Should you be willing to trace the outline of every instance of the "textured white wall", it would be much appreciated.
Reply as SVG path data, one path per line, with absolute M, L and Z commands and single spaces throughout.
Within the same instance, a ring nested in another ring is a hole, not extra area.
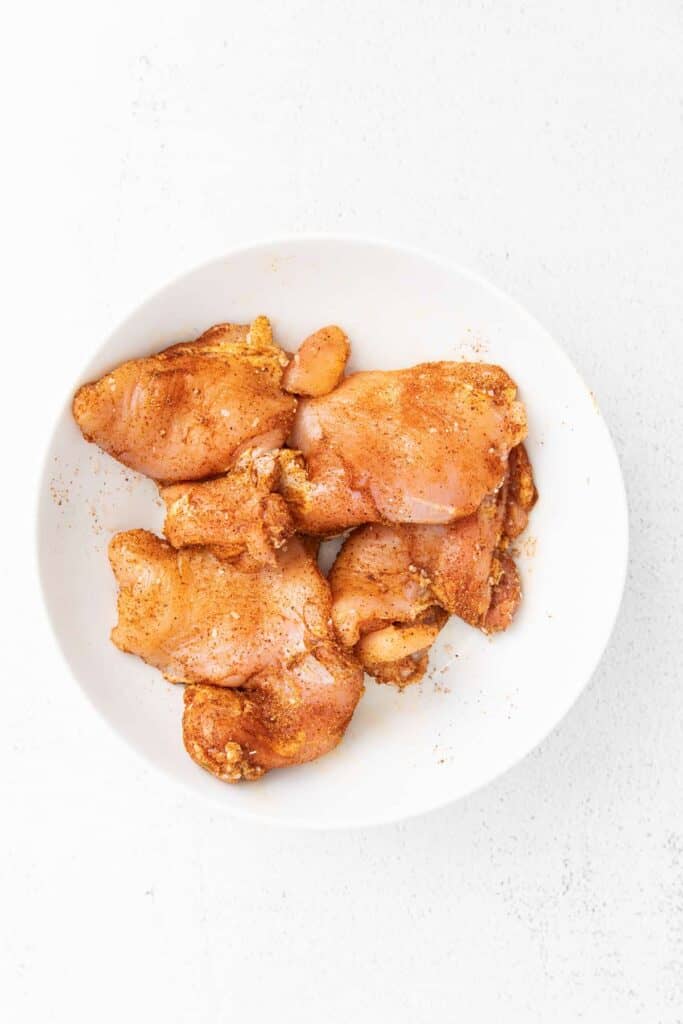
M 3 302 L 3 540 L 0 555 L 4 602 L 0 879 L 0 1009 L 11 1024 L 118 1020 L 340 1022 L 447 1020 L 526 1022 L 676 1022 L 683 1019 L 683 733 L 680 522 L 682 497 L 683 11 L 675 2 L 390 2 L 386 0 L 86 4 L 66 3 L 15 6 L 4 24 L 1 67 L 6 149 L 3 227 L 10 276 Z M 519 298 L 559 338 L 598 397 L 622 457 L 632 516 L 631 565 L 621 617 L 602 665 L 578 705 L 544 745 L 505 778 L 461 804 L 404 825 L 332 835 L 274 831 L 234 822 L 173 789 L 135 760 L 96 718 L 66 674 L 42 617 L 32 571 L 32 492 L 50 423 L 87 354 L 131 307 L 175 273 L 238 242 L 302 231 L 355 231 L 417 244 L 470 266 Z

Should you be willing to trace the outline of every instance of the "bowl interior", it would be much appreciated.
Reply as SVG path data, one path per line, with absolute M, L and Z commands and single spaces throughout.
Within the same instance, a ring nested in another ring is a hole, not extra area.
M 161 528 L 162 514 L 155 486 L 84 442 L 70 415 L 70 399 L 55 429 L 47 457 L 39 504 L 39 559 L 48 610 L 71 670 L 96 708 L 134 748 L 170 776 L 234 813 L 283 823 L 325 827 L 376 823 L 418 813 L 462 796 L 501 773 L 536 745 L 561 718 L 589 679 L 608 638 L 622 593 L 627 553 L 627 520 L 623 485 L 616 455 L 594 399 L 551 337 L 513 301 L 470 274 L 398 248 L 361 241 L 302 239 L 242 249 L 187 274 L 144 303 L 107 341 L 84 368 L 81 381 L 92 379 L 125 359 L 195 337 L 211 324 L 223 320 L 246 321 L 263 312 L 271 318 L 278 341 L 292 350 L 313 329 L 335 321 L 345 328 L 353 344 L 351 369 L 394 368 L 429 360 L 466 358 L 501 363 L 517 381 L 530 418 L 529 448 L 541 497 L 522 540 L 518 560 L 526 597 L 510 631 L 491 640 L 452 618 L 433 651 L 430 672 L 422 684 L 402 692 L 370 682 L 345 739 L 336 751 L 309 766 L 275 772 L 254 784 L 224 785 L 197 767 L 183 751 L 180 727 L 182 692 L 140 661 L 115 649 L 107 637 L 115 619 L 115 588 L 105 552 L 112 533 L 134 527 Z

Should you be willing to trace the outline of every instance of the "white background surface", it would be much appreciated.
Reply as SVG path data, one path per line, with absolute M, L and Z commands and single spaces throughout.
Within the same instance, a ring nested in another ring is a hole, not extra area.
M 683 864 L 681 636 L 681 326 L 683 322 L 683 15 L 675 2 L 624 3 L 262 2 L 17 5 L 3 27 L 1 72 L 5 150 L 2 441 L 4 487 L 1 568 L 3 612 L 0 889 L 0 1014 L 9 1021 L 327 1021 L 677 1022 L 683 1019 Z M 324 834 L 277 831 L 233 821 L 181 792 L 135 760 L 92 712 L 62 666 L 40 608 L 32 564 L 33 494 L 50 425 L 87 355 L 134 305 L 174 274 L 241 241 L 313 230 L 368 233 L 416 244 L 475 268 L 524 302 L 561 341 L 598 397 L 622 458 L 633 516 L 629 584 L 611 647 L 577 707 L 539 750 L 500 781 L 458 805 L 415 821 L 368 831 Z

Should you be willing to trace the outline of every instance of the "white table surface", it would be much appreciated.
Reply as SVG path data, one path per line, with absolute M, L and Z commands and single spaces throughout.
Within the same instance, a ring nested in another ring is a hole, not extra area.
M 143 1021 L 417 1022 L 675 1022 L 683 1020 L 683 717 L 680 529 L 683 343 L 683 13 L 676 2 L 424 2 L 397 0 L 76 4 L 15 5 L 4 21 L 1 70 L 5 131 L 3 237 L 7 254 L 3 308 L 1 621 L 3 626 L 0 864 L 0 1016 L 9 1023 Z M 192 799 L 136 759 L 92 712 L 61 662 L 41 609 L 33 565 L 34 492 L 50 424 L 88 354 L 131 308 L 171 276 L 242 241 L 309 231 L 362 233 L 411 243 L 468 265 L 519 298 L 559 338 L 597 395 L 620 454 L 629 492 L 632 532 L 629 580 L 620 618 L 604 661 L 576 707 L 539 749 L 501 780 L 458 805 L 407 823 L 365 831 L 313 834 L 246 825 Z

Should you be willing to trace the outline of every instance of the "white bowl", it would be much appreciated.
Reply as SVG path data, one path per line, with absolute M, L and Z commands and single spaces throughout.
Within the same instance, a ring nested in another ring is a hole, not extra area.
M 351 369 L 403 367 L 420 361 L 468 358 L 500 363 L 517 380 L 530 417 L 529 448 L 540 494 L 519 559 L 525 594 L 521 610 L 508 633 L 490 639 L 453 618 L 435 646 L 427 679 L 402 693 L 370 681 L 343 743 L 332 753 L 311 765 L 274 772 L 258 782 L 233 786 L 219 782 L 188 759 L 181 741 L 182 691 L 137 658 L 120 653 L 107 638 L 115 619 L 115 588 L 105 550 L 113 532 L 135 527 L 160 528 L 162 516 L 155 486 L 85 442 L 70 417 L 70 394 L 49 446 L 39 504 L 39 554 L 45 597 L 54 628 L 72 672 L 95 707 L 130 745 L 165 773 L 235 815 L 290 825 L 334 827 L 376 824 L 415 815 L 459 798 L 497 777 L 535 747 L 561 719 L 589 680 L 609 637 L 622 595 L 627 557 L 627 509 L 618 460 L 596 402 L 555 341 L 518 304 L 471 273 L 399 247 L 351 239 L 305 238 L 241 248 L 174 281 L 129 316 L 87 364 L 77 384 L 96 377 L 122 361 L 194 337 L 216 321 L 248 321 L 261 312 L 270 316 L 279 342 L 292 349 L 317 326 L 336 321 L 353 341 Z

